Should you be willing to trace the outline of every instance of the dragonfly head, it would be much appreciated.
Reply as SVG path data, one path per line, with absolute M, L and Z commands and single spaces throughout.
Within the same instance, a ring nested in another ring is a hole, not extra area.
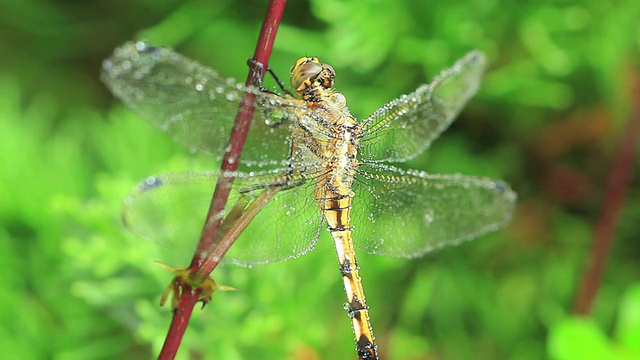
M 335 71 L 329 64 L 321 63 L 317 57 L 302 57 L 296 61 L 290 72 L 292 86 L 300 96 L 312 89 L 319 87 L 326 89 L 333 87 L 335 76 Z

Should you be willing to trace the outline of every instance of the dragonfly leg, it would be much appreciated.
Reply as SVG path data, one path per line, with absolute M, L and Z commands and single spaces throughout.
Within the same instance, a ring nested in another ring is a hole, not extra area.
M 267 89 L 263 85 L 263 78 L 265 67 L 265 65 L 259 62 L 252 58 L 249 58 L 247 63 L 251 70 L 253 75 L 253 79 L 254 85 L 260 89 L 260 91 L 272 94 L 277 95 L 277 94 Z M 266 66 L 267 71 L 273 78 L 276 82 L 279 88 L 286 94 L 293 97 L 293 94 L 285 88 L 284 84 L 270 67 Z
M 222 234 L 226 233 L 229 229 L 240 217 L 244 213 L 245 209 L 251 200 L 250 196 L 242 195 L 235 203 L 232 208 L 222 221 L 220 227 L 220 231 Z

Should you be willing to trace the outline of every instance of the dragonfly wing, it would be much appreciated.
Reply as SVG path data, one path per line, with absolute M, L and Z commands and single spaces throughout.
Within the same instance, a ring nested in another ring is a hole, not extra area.
M 131 231 L 169 248 L 180 249 L 186 247 L 190 250 L 195 249 L 203 226 L 217 177 L 215 173 L 179 173 L 149 177 L 126 198 L 122 214 L 123 223 Z M 303 254 L 313 249 L 319 235 L 321 219 L 320 214 L 313 200 L 313 187 L 304 185 L 280 191 L 273 198 L 251 222 L 223 258 L 223 262 L 246 266 L 286 260 Z M 235 189 L 243 189 L 274 180 L 273 173 L 250 174 L 238 173 L 226 212 L 230 209 L 241 196 Z M 250 196 L 255 196 L 259 190 L 255 190 Z
M 283 176 L 273 177 L 272 172 L 255 173 L 236 179 L 236 190 L 256 189 L 257 184 L 261 186 L 268 183 L 272 186 L 281 186 L 282 190 L 276 193 L 266 206 L 251 222 L 226 256 L 226 261 L 241 266 L 247 266 L 285 260 L 298 257 L 313 249 L 320 235 L 322 218 L 313 196 L 315 187 L 312 182 L 300 183 L 295 180 L 283 181 Z M 254 190 L 251 195 L 256 196 L 260 190 Z
M 259 139 L 253 144 L 246 144 L 242 154 L 244 164 L 276 164 L 288 157 L 289 141 L 289 124 L 279 122 L 291 108 L 297 106 L 294 100 L 263 93 L 257 89 L 236 83 L 234 79 L 222 77 L 215 71 L 181 55 L 168 48 L 152 47 L 142 42 L 130 42 L 116 49 L 111 57 L 103 62 L 102 79 L 114 95 L 123 101 L 126 105 L 159 129 L 172 135 L 176 141 L 190 150 L 221 158 L 234 122 L 243 94 L 247 92 L 255 95 L 257 106 L 248 139 Z
M 355 226 L 354 244 L 369 253 L 393 257 L 418 257 L 429 251 L 448 245 L 454 245 L 474 238 L 502 227 L 511 217 L 515 206 L 516 195 L 507 184 L 499 180 L 459 175 L 435 175 L 414 171 L 403 171 L 389 166 L 368 164 L 359 166 L 352 212 Z
M 359 150 L 362 159 L 369 161 L 381 161 L 402 162 L 410 159 L 424 151 L 442 132 L 446 130 L 467 102 L 476 92 L 480 84 L 485 65 L 485 57 L 481 52 L 473 51 L 458 61 L 449 69 L 445 70 L 430 83 L 422 85 L 414 92 L 408 95 L 404 95 L 392 101 L 376 111 L 363 122 L 361 146 Z

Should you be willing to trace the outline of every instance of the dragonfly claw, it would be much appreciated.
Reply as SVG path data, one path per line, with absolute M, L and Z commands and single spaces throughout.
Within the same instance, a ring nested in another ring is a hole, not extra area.
M 234 291 L 236 288 L 224 285 L 218 285 L 211 277 L 207 277 L 203 280 L 197 279 L 192 275 L 195 270 L 191 269 L 177 268 L 173 268 L 163 263 L 155 261 L 161 266 L 175 275 L 175 276 L 171 282 L 164 291 L 160 300 L 160 306 L 164 306 L 164 305 L 171 294 L 171 305 L 175 312 L 178 307 L 184 291 L 189 291 L 200 290 L 201 295 L 199 301 L 203 302 L 202 309 L 210 300 L 214 291 Z

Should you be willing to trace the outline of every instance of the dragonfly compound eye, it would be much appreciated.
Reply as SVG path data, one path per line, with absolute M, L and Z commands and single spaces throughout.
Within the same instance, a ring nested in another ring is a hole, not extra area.
M 316 62 L 317 58 L 301 58 L 295 64 L 291 71 L 291 84 L 294 89 L 298 90 L 302 90 L 301 87 L 305 82 L 321 72 L 323 68 L 322 64 Z M 315 59 L 316 61 L 312 61 Z

